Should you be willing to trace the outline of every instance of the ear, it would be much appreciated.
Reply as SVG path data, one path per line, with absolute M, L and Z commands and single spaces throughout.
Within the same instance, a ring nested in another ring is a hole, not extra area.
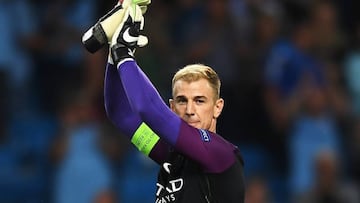
M 171 109 L 174 113 L 175 111 L 175 107 L 174 100 L 173 99 L 169 99 L 170 110 Z
M 219 117 L 223 109 L 224 105 L 224 100 L 221 98 L 220 98 L 216 100 L 214 107 L 214 114 L 213 116 L 216 120 Z

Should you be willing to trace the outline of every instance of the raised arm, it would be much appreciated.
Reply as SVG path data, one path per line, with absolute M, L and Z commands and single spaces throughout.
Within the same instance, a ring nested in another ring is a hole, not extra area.
M 168 152 L 168 147 L 169 145 L 159 138 L 141 119 L 138 113 L 137 113 L 131 109 L 130 105 L 125 93 L 116 68 L 111 62 L 107 63 L 104 82 L 104 101 L 106 113 L 111 122 L 125 135 L 129 138 L 134 145 L 143 153 L 158 163 L 161 164 L 167 156 Z

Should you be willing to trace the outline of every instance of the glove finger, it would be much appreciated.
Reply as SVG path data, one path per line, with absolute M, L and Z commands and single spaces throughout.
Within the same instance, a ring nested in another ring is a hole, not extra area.
M 140 6 L 142 13 L 143 14 L 145 14 L 147 10 L 147 6 Z
M 117 39 L 125 23 L 128 19 L 130 15 L 130 10 L 128 7 L 125 11 L 124 15 L 122 20 L 115 31 L 111 40 L 111 45 L 113 45 L 117 43 Z
M 147 45 L 148 43 L 148 38 L 147 37 L 143 35 L 139 35 L 137 43 L 138 48 L 139 47 L 143 47 Z
M 141 6 L 145 6 L 150 4 L 151 2 L 151 0 L 133 0 L 133 3 L 138 5 Z
M 143 19 L 141 8 L 137 5 L 136 4 L 132 4 L 132 5 L 128 7 L 129 12 L 133 22 L 141 22 Z
M 121 4 L 122 4 L 123 8 L 126 8 L 132 4 L 133 4 L 133 0 L 123 0 Z
M 144 18 L 142 15 L 140 23 L 140 30 L 143 30 L 144 26 Z

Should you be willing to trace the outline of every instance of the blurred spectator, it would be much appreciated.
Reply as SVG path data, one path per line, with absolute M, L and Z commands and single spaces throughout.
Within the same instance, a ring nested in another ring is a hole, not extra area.
M 35 31 L 37 22 L 29 0 L 14 0 L 12 1 L 0 1 L 0 22 L 3 27 L 0 33 L 0 106 L 0 162 L 1 167 L 0 172 L 0 200 L 3 202 L 14 202 L 37 201 L 47 198 L 46 192 L 48 171 L 47 164 L 47 156 L 46 152 L 56 124 L 51 118 L 33 114 L 31 106 L 31 99 L 32 95 L 29 86 L 34 67 L 32 58 L 26 47 L 26 43 L 32 33 Z
M 111 199 L 113 200 L 109 202 L 116 202 L 111 192 L 111 175 L 109 167 L 102 156 L 98 151 L 96 144 L 97 133 L 96 126 L 86 126 L 91 124 L 81 126 L 69 132 L 69 146 L 65 157 L 62 163 L 59 167 L 54 184 L 55 189 L 54 192 L 54 202 L 61 203 L 81 202 L 85 203 L 92 202 L 97 202 L 94 200 Z
M 299 197 L 293 200 L 296 203 L 356 203 L 360 202 L 360 197 L 359 188 L 350 181 L 345 180 L 343 175 L 341 169 L 340 161 L 338 155 L 332 151 L 320 151 L 316 154 L 316 158 L 314 160 L 314 167 L 316 172 L 315 177 L 316 183 L 305 193 Z
M 38 97 L 37 106 L 40 111 L 53 114 L 58 102 L 61 98 L 59 96 L 70 87 L 81 86 L 86 83 L 86 76 L 93 72 L 93 67 L 96 66 L 96 70 L 102 70 L 97 67 L 102 67 L 103 63 L 99 62 L 98 58 L 94 57 L 89 61 L 90 57 L 86 57 L 86 52 L 82 46 L 81 39 L 83 32 L 96 22 L 96 5 L 94 0 L 57 0 L 52 2 L 45 1 L 41 1 L 35 6 L 38 22 L 38 28 L 29 41 L 27 45 L 32 54 L 36 64 L 36 68 L 33 79 L 33 85 L 36 91 L 34 95 Z M 96 81 L 102 81 L 99 77 Z M 63 82 L 66 77 L 66 83 Z
M 27 93 L 33 66 L 32 61 L 29 54 L 25 48 L 24 43 L 29 36 L 34 32 L 36 22 L 34 18 L 33 13 L 29 4 L 28 1 L 22 0 L 14 0 L 12 1 L 0 1 L 0 22 L 3 27 L 0 33 L 0 61 L 1 97 L 0 99 L 2 106 L 0 110 L 3 116 L 5 117 L 0 120 L 6 119 L 6 123 L 11 116 L 17 113 L 19 114 L 29 110 L 29 106 L 27 102 L 31 94 Z
M 290 174 L 290 183 L 292 195 L 297 195 L 303 192 L 314 184 L 314 170 L 312 168 L 315 156 L 319 151 L 326 149 L 331 150 L 340 155 L 341 148 L 340 135 L 338 126 L 329 106 L 329 101 L 325 89 L 321 87 L 314 86 L 311 81 L 304 81 L 302 85 L 301 94 L 298 98 L 301 103 L 301 107 L 302 111 L 298 113 L 294 120 L 293 126 L 289 133 L 290 137 L 289 138 L 288 146 L 290 166 L 289 170 Z
M 353 39 L 352 41 L 353 43 L 345 57 L 344 66 L 344 71 L 346 82 L 347 88 L 350 95 L 352 109 L 354 114 L 359 117 L 360 113 L 360 80 L 358 79 L 360 75 L 360 23 L 358 23 L 355 33 L 355 34 L 351 35 Z
M 245 7 L 246 11 L 240 10 L 235 14 L 235 9 L 233 15 L 240 14 L 245 11 L 251 21 L 252 26 L 246 29 L 240 28 L 241 33 L 238 37 L 240 41 L 238 53 L 236 61 L 238 65 L 238 79 L 236 89 L 237 96 L 234 99 L 238 109 L 237 121 L 236 126 L 243 136 L 237 138 L 237 142 L 261 145 L 263 147 L 267 146 L 272 139 L 270 134 L 271 128 L 267 117 L 263 99 L 263 94 L 264 85 L 260 79 L 263 74 L 263 68 L 266 56 L 272 46 L 279 39 L 282 27 L 281 18 L 283 11 L 281 6 L 275 1 L 246 1 Z M 244 26 L 237 23 L 237 26 Z M 261 124 L 261 128 L 257 127 Z
M 291 34 L 277 41 L 270 49 L 265 62 L 264 73 L 264 100 L 267 114 L 270 120 L 271 130 L 269 133 L 272 137 L 267 144 L 270 149 L 278 161 L 277 165 L 283 172 L 287 171 L 288 164 L 286 160 L 288 160 L 287 154 L 286 143 L 288 133 L 294 118 L 300 112 L 300 100 L 302 99 L 299 94 L 301 86 L 301 81 L 308 76 L 313 81 L 313 85 L 318 86 L 324 84 L 324 74 L 322 69 L 318 62 L 310 53 L 310 51 L 314 43 L 310 27 L 307 19 L 300 19 L 293 27 Z
M 121 166 L 120 167 L 116 177 L 117 181 L 116 189 L 118 193 L 118 197 L 120 202 L 142 203 L 152 203 L 156 200 L 154 194 L 157 188 L 156 185 L 156 179 L 159 168 L 159 165 L 152 160 L 145 157 L 137 150 L 131 145 L 131 149 L 126 153 Z
M 53 201 L 57 203 L 69 203 L 73 202 L 82 203 L 97 202 L 116 202 L 112 189 L 112 173 L 109 164 L 104 156 L 98 143 L 100 139 L 101 134 L 99 121 L 97 121 L 93 111 L 92 101 L 80 94 L 71 98 L 72 101 L 66 105 L 61 113 L 62 129 L 63 134 L 59 134 L 58 140 L 54 143 L 53 154 L 56 172 L 54 176 L 54 191 Z
M 267 108 L 273 124 L 277 131 L 282 132 L 286 131 L 288 127 L 292 117 L 298 110 L 297 97 L 296 95 L 298 91 L 299 85 L 304 76 L 308 75 L 314 79 L 314 85 L 321 85 L 324 81 L 324 73 L 318 61 L 309 53 L 314 44 L 313 37 L 309 24 L 306 20 L 295 25 L 288 39 L 278 41 L 270 50 L 265 66 L 265 80 L 266 90 L 265 92 Z
M 50 143 L 57 128 L 56 120 L 51 117 L 31 114 L 24 116 L 17 116 L 12 118 L 4 131 L 4 134 L 0 134 L 1 139 L 0 148 L 0 198 L 1 202 L 20 202 L 33 201 L 48 200 L 49 196 L 48 187 L 49 189 L 49 176 L 50 172 L 48 152 Z
M 349 157 L 348 170 L 352 176 L 356 179 L 357 183 L 360 184 L 360 158 L 359 145 L 360 141 L 359 137 L 360 133 L 359 129 L 360 107 L 360 85 L 359 81 L 360 73 L 360 25 L 359 20 L 354 27 L 354 31 L 348 36 L 351 42 L 351 46 L 349 46 L 342 65 L 343 65 L 342 73 L 344 74 L 345 84 L 348 94 L 348 100 L 350 112 L 348 115 L 350 118 L 350 124 L 351 125 L 347 126 L 349 136 L 346 141 Z
M 312 27 L 314 34 L 316 44 L 315 45 L 315 54 L 323 60 L 332 60 L 337 61 L 341 60 L 345 48 L 346 42 L 344 36 L 344 34 L 338 25 L 339 21 L 338 13 L 338 9 L 332 0 L 318 0 L 310 4 L 311 11 Z
M 326 149 L 330 149 L 339 152 L 342 148 L 341 132 L 339 128 L 338 115 L 347 112 L 344 93 L 338 83 L 338 78 L 333 75 L 336 66 L 320 61 L 312 51 L 319 44 L 312 28 L 313 19 L 311 15 L 307 16 L 307 10 L 304 9 L 305 16 L 296 20 L 292 27 L 290 39 L 286 41 L 281 41 L 274 45 L 270 53 L 265 69 L 265 74 L 266 90 L 265 94 L 267 108 L 275 131 L 279 135 L 274 138 L 275 142 L 272 146 L 282 160 L 289 160 L 288 164 L 282 165 L 282 169 L 289 167 L 286 171 L 289 172 L 290 187 L 291 195 L 297 195 L 305 190 L 313 184 L 313 176 L 314 172 L 311 167 L 315 155 L 319 150 Z

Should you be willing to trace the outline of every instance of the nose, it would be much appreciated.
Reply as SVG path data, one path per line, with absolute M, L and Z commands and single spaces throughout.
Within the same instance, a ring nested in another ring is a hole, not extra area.
M 186 106 L 186 115 L 191 116 L 195 114 L 194 109 L 193 103 L 192 102 L 188 102 Z

